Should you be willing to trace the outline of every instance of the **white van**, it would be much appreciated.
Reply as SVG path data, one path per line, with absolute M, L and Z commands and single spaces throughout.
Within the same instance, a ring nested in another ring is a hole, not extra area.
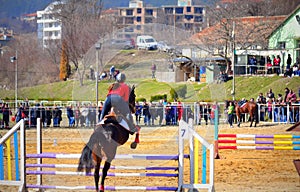
M 137 38 L 136 45 L 138 49 L 155 50 L 157 49 L 157 43 L 155 39 L 151 36 L 145 35 L 141 36 L 137 36 Z

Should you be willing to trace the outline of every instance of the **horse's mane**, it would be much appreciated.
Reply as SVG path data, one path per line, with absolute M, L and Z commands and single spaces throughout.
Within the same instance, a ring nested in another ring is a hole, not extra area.
M 135 113 L 135 101 L 136 97 L 135 92 L 135 86 L 133 85 L 130 90 L 129 101 L 129 107 L 132 113 Z

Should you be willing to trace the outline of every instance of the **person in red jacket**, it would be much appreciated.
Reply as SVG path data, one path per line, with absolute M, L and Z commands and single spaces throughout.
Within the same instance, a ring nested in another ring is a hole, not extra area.
M 129 104 L 128 104 L 130 92 L 130 88 L 125 82 L 126 78 L 125 74 L 121 73 L 119 73 L 116 77 L 117 82 L 112 84 L 109 88 L 109 90 L 105 101 L 101 112 L 100 121 L 101 122 L 105 116 L 106 115 L 111 111 L 111 107 L 113 107 L 117 109 L 122 114 L 127 118 L 131 134 L 132 133 L 137 132 L 137 128 L 134 124 L 133 122 L 133 118 L 131 112 L 129 108 Z

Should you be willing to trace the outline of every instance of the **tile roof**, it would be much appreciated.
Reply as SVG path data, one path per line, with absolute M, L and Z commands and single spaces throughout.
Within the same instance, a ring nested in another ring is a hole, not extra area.
M 196 34 L 192 36 L 192 41 L 195 41 L 199 43 L 210 41 L 214 43 L 218 42 L 219 43 L 223 43 L 230 38 L 232 30 L 233 21 L 235 21 L 235 29 L 234 31 L 236 43 L 246 41 L 249 43 L 256 41 L 259 36 L 259 40 L 266 40 L 269 34 L 271 34 L 274 29 L 283 22 L 286 16 L 273 16 L 269 17 L 257 16 L 255 17 L 246 17 L 236 18 L 229 20 L 224 19 L 220 22 L 213 26 L 207 28 Z

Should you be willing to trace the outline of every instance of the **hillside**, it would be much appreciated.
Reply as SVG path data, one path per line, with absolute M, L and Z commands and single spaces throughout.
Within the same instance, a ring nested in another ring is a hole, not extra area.
M 183 82 L 179 83 L 168 83 L 160 82 L 150 79 L 151 76 L 135 79 L 129 79 L 127 82 L 131 85 L 136 85 L 136 91 L 137 99 L 145 98 L 150 101 L 151 96 L 167 94 L 170 99 L 170 92 L 171 88 L 175 88 L 183 84 L 187 84 L 187 93 L 185 98 L 181 98 L 179 99 L 186 102 L 205 101 L 223 101 L 227 99 L 232 99 L 230 93 L 232 86 L 232 80 L 222 84 L 190 83 Z M 32 87 L 23 88 L 18 90 L 18 98 L 21 100 L 28 98 L 32 100 L 74 100 L 89 101 L 87 100 L 95 101 L 95 81 L 86 81 L 84 86 L 79 86 L 79 82 L 75 80 L 70 80 L 65 82 L 60 82 Z M 300 77 L 286 78 L 276 76 L 268 77 L 257 76 L 255 77 L 236 77 L 236 99 L 247 98 L 245 99 L 256 98 L 261 91 L 265 95 L 269 88 L 272 88 L 276 98 L 279 93 L 283 94 L 285 86 L 291 89 L 298 93 Z M 112 83 L 108 81 L 101 81 L 99 84 L 99 99 L 104 100 L 107 92 L 107 88 Z M 6 100 L 10 99 L 14 101 L 14 90 L 2 91 L 0 93 L 0 98 Z

